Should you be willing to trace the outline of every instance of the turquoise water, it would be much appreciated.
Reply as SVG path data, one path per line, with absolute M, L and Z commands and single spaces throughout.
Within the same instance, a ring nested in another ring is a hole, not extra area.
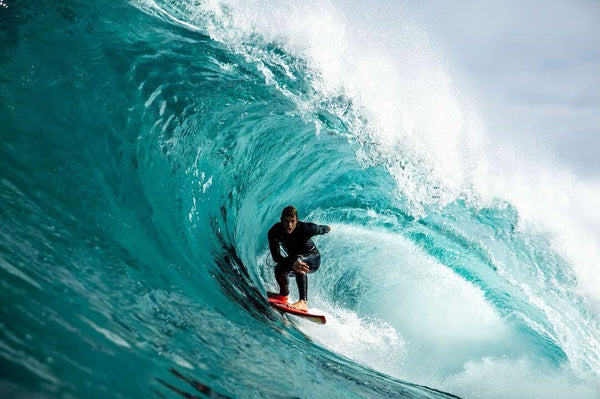
M 9 398 L 204 397 L 407 397 L 519 397 L 594 398 L 600 395 L 600 323 L 595 272 L 576 262 L 577 244 L 561 248 L 552 229 L 527 222 L 529 210 L 515 196 L 492 194 L 481 186 L 481 132 L 460 97 L 452 91 L 425 39 L 412 29 L 400 29 L 395 39 L 411 56 L 379 47 L 378 36 L 346 42 L 342 22 L 368 28 L 370 23 L 337 13 L 334 4 L 270 2 L 51 2 L 4 1 L 0 11 L 0 237 L 0 396 Z M 303 219 L 333 226 L 331 234 L 314 239 L 324 255 L 321 270 L 310 277 L 309 304 L 329 316 L 326 327 L 283 318 L 265 305 L 264 290 L 276 288 L 266 257 L 266 232 L 287 204 L 295 204 Z M 372 48 L 380 58 L 354 50 Z

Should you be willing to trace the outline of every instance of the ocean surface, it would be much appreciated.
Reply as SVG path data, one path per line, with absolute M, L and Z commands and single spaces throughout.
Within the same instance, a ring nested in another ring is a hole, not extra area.
M 489 137 L 475 99 L 446 64 L 443 50 L 430 42 L 425 30 L 386 2 L 378 10 L 358 2 L 128 0 L 124 1 L 0 1 L 0 398 L 225 398 L 600 398 L 600 248 L 599 186 L 552 165 L 536 161 Z M 267 306 L 264 292 L 276 286 L 267 254 L 267 231 L 289 204 L 297 206 L 301 220 L 330 225 L 332 233 L 314 238 L 324 260 L 319 271 L 309 277 L 309 305 L 329 317 L 325 327 L 282 316 Z

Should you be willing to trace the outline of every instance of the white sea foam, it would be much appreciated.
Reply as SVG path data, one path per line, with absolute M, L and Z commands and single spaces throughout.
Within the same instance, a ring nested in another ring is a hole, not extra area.
M 467 362 L 461 372 L 444 381 L 444 386 L 461 397 L 488 399 L 501 399 L 510 397 L 516 399 L 542 398 L 555 399 L 596 399 L 600 393 L 600 385 L 593 386 L 586 384 L 574 377 L 569 370 L 551 368 L 543 363 L 524 357 L 513 359 L 484 357 L 484 358 Z
M 322 255 L 327 259 L 327 278 L 314 277 L 315 290 L 323 297 L 333 297 L 336 302 L 344 303 L 346 293 L 335 292 L 336 283 L 354 275 L 352 283 L 346 281 L 345 286 L 356 286 L 360 293 L 360 298 L 355 311 L 367 318 L 371 317 L 389 323 L 391 329 L 402 337 L 402 351 L 395 351 L 393 364 L 380 362 L 379 359 L 389 356 L 388 347 L 370 347 L 359 340 L 352 345 L 339 345 L 343 342 L 335 328 L 333 334 L 325 329 L 312 332 L 327 346 L 353 359 L 364 362 L 383 372 L 416 381 L 424 382 L 424 376 L 448 375 L 471 359 L 515 350 L 520 344 L 511 329 L 484 298 L 482 291 L 449 270 L 401 235 L 350 226 L 334 225 L 335 236 L 328 237 L 329 242 Z M 354 323 L 342 311 L 332 314 L 332 319 L 341 318 L 341 327 L 350 329 L 361 323 L 360 319 Z M 359 355 L 369 351 L 372 363 Z
M 322 304 L 317 308 L 312 309 L 327 316 L 327 324 L 323 326 L 306 321 L 294 320 L 304 332 L 308 334 L 319 344 L 335 352 L 351 359 L 379 370 L 385 372 L 398 367 L 402 362 L 405 355 L 405 341 L 397 329 L 381 319 L 360 317 L 357 313 L 338 306 L 333 306 L 314 297 L 310 303 Z

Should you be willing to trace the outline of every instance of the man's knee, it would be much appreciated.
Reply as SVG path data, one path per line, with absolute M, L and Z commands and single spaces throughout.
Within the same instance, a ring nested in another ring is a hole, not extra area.
M 309 269 L 308 273 L 312 273 L 318 270 L 320 266 L 320 256 L 318 255 L 310 255 L 303 258 L 302 261 L 306 263 L 309 267 Z

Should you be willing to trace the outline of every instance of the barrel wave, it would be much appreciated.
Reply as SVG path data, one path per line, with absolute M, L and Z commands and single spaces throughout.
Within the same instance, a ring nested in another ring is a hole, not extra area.
M 10 398 L 202 397 L 465 398 L 595 398 L 600 394 L 600 325 L 595 246 L 600 219 L 586 199 L 597 198 L 598 186 L 569 175 L 528 167 L 525 178 L 518 163 L 495 168 L 497 152 L 487 146 L 484 128 L 418 27 L 383 23 L 377 29 L 398 29 L 384 38 L 357 10 L 330 2 L 140 1 L 123 2 L 0 1 L 0 157 L 0 283 L 0 396 Z M 324 260 L 318 272 L 309 277 L 309 304 L 329 316 L 325 327 L 282 316 L 268 307 L 264 292 L 276 286 L 268 260 L 266 232 L 290 203 L 298 208 L 301 219 L 332 226 L 332 233 L 314 238 Z M 574 187 L 587 218 L 561 211 L 558 229 L 543 217 L 565 202 L 529 206 L 531 180 L 545 193 L 562 194 L 553 183 Z

